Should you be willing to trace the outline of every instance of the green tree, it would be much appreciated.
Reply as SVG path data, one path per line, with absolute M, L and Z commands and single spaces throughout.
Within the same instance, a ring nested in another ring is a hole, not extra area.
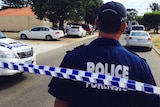
M 70 20 L 74 22 L 83 21 L 85 16 L 86 16 L 86 6 L 88 10 L 89 9 L 94 5 L 91 5 L 93 1 L 94 4 L 99 3 L 95 0 L 87 0 L 89 1 L 83 0 L 42 0 L 44 1 L 36 0 L 32 0 L 33 4 L 32 5 L 32 9 L 35 13 L 36 14 L 38 19 L 42 20 L 44 18 L 48 18 L 53 24 L 53 26 L 58 23 L 59 23 L 59 28 L 62 29 L 63 29 L 63 26 L 64 20 Z M 99 0 L 97 1 L 101 1 L 103 0 Z M 97 10 L 96 13 L 97 15 Z
M 99 8 L 103 3 L 103 1 L 101 0 L 90 0 L 90 2 L 87 1 L 86 8 L 86 14 L 84 18 L 85 19 L 85 23 L 89 23 L 93 25 L 94 25 L 94 21 L 97 16 Z
M 160 12 L 153 12 L 149 13 L 145 13 L 143 19 L 144 17 L 144 24 L 147 28 L 148 30 L 154 28 L 154 30 L 157 34 L 158 32 L 158 26 L 160 26 Z
M 2 1 L 4 5 L 3 7 L 2 5 L 2 9 L 13 8 L 20 8 L 25 7 L 31 4 L 31 1 L 29 0 L 2 0 Z
M 158 3 L 153 3 L 149 5 L 151 9 L 153 12 L 156 11 L 160 11 L 160 7 Z
M 138 11 L 135 9 L 127 9 L 127 20 L 132 21 L 137 20 L 138 15 Z
M 144 21 L 143 16 L 138 16 L 137 19 L 138 23 L 142 25 L 144 24 Z
M 77 22 L 84 20 L 85 12 L 86 12 L 85 9 L 85 4 L 86 6 L 85 0 L 73 0 L 72 2 L 71 0 L 69 4 L 71 8 L 68 10 L 69 15 L 68 15 L 67 19 L 71 20 L 71 21 L 76 23 Z
M 69 14 L 70 14 L 69 11 L 70 10 L 72 6 L 71 7 L 70 2 L 74 2 L 74 0 L 42 0 L 44 1 L 36 0 L 32 0 L 33 4 L 32 5 L 32 9 L 34 13 L 35 11 L 35 15 L 36 13 L 38 19 L 43 20 L 41 19 L 48 18 L 53 24 L 53 26 L 57 24 L 59 22 L 60 29 L 63 29 L 63 26 L 62 26 L 65 19 L 67 19 Z

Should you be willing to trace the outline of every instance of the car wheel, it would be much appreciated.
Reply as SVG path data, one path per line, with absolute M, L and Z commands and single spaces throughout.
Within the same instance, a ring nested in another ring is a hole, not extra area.
M 49 35 L 47 35 L 45 39 L 46 40 L 48 41 L 54 39 Z
M 149 51 L 153 50 L 152 49 L 152 47 L 148 49 L 150 50 Z
M 23 39 L 27 39 L 27 36 L 25 34 L 21 34 L 20 38 Z

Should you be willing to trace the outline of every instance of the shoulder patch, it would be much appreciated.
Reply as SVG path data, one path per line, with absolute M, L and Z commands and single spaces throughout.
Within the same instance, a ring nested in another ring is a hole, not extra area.
M 67 51 L 65 52 L 67 53 L 71 52 L 77 49 L 81 48 L 85 46 L 85 44 L 81 44 L 83 45 L 80 45 L 74 48 Z

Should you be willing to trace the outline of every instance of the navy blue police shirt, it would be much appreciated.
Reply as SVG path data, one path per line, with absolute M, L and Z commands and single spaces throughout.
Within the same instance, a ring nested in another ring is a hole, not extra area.
M 130 52 L 121 46 L 121 44 L 116 40 L 104 38 L 98 38 L 91 42 L 89 45 L 80 47 L 71 51 L 66 54 L 60 66 L 62 67 L 87 71 L 95 72 L 118 77 L 123 78 L 134 80 L 149 84 L 156 85 L 150 69 L 148 65 L 143 59 L 136 55 Z M 68 80 L 66 79 L 52 78 L 52 79 L 49 85 L 49 89 L 48 92 L 55 97 L 64 101 L 66 101 L 69 103 L 69 107 L 159 107 L 159 96 L 155 95 L 147 94 L 142 92 L 134 91 L 130 91 L 126 89 L 118 88 L 113 86 L 109 86 L 98 84 L 88 83 Z

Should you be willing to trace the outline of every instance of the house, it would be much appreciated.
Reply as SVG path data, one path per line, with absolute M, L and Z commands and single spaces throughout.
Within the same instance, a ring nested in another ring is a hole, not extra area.
M 32 10 L 31 7 L 26 7 L 24 8 L 11 8 L 3 10 L 0 11 L 0 31 L 19 31 L 23 30 L 30 29 L 33 27 L 38 26 L 52 26 L 52 23 L 47 20 L 38 20 L 37 17 Z

